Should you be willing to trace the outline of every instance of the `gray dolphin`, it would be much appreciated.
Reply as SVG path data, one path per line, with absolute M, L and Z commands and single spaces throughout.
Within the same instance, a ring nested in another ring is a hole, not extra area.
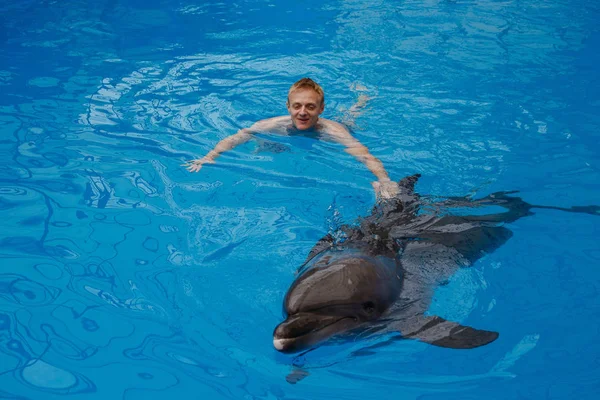
M 357 226 L 343 226 L 344 240 L 336 243 L 332 235 L 327 235 L 317 242 L 298 272 L 298 276 L 289 289 L 284 300 L 284 310 L 287 318 L 274 329 L 273 346 L 283 353 L 293 353 L 311 348 L 339 335 L 356 335 L 364 337 L 376 334 L 397 333 L 403 338 L 415 339 L 438 346 L 459 349 L 470 349 L 491 343 L 500 336 L 497 332 L 477 329 L 435 316 L 425 315 L 437 286 L 445 282 L 461 267 L 468 267 L 485 254 L 492 252 L 513 236 L 511 231 L 502 225 L 533 214 L 531 208 L 544 208 L 600 215 L 600 206 L 591 206 L 566 208 L 528 204 L 518 197 L 507 196 L 516 192 L 498 192 L 478 200 L 466 198 L 450 198 L 432 205 L 446 209 L 471 207 L 502 206 L 507 212 L 480 215 L 460 216 L 422 210 L 425 203 L 414 191 L 414 186 L 420 175 L 414 175 L 399 181 L 400 194 L 396 198 L 376 204 L 371 215 L 361 220 Z

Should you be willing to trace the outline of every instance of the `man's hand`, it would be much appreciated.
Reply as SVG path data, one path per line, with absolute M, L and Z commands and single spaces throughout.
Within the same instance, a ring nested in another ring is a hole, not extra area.
M 186 167 L 188 171 L 192 172 L 196 172 L 200 171 L 200 170 L 204 164 L 209 163 L 215 163 L 215 161 L 211 158 L 207 156 L 204 157 L 199 159 L 189 161 L 181 165 Z
M 371 183 L 375 191 L 377 198 L 381 200 L 393 198 L 399 194 L 399 188 L 397 182 L 391 181 L 392 180 L 384 181 L 375 181 Z

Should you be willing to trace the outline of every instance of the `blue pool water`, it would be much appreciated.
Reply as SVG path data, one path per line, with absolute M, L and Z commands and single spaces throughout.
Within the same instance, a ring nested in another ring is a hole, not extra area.
M 282 318 L 281 302 L 296 270 L 320 236 L 369 212 L 375 200 L 369 171 L 336 145 L 307 138 L 260 137 L 223 155 L 218 162 L 190 175 L 180 164 L 206 153 L 221 139 L 259 119 L 284 114 L 287 89 L 297 79 L 310 75 L 326 89 L 325 118 L 351 123 L 355 136 L 380 158 L 394 179 L 421 172 L 418 192 L 437 196 L 484 195 L 500 190 L 518 190 L 527 202 L 560 206 L 600 204 L 600 28 L 600 7 L 596 1 L 316 1 L 291 2 L 262 0 L 211 2 L 141 0 L 3 0 L 0 4 L 0 398 L 162 399 L 169 397 L 208 399 L 595 399 L 600 389 L 599 217 L 545 210 L 509 225 L 515 236 L 504 246 L 463 271 L 438 290 L 430 312 L 480 328 L 501 332 L 498 340 L 485 347 L 462 351 L 439 348 L 412 341 L 397 341 L 366 356 L 351 355 L 367 343 L 324 346 L 302 357 L 283 356 L 272 348 L 272 330 Z M 365 110 L 352 122 L 346 111 L 362 93 L 372 98 Z M 295 364 L 310 374 L 294 386 L 285 382 Z

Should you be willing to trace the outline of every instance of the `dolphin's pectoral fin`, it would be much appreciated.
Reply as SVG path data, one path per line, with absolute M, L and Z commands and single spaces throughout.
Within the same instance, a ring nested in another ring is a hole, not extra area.
M 434 316 L 427 317 L 423 316 L 409 321 L 405 324 L 400 324 L 399 328 L 403 337 L 409 339 L 416 339 L 436 346 L 457 349 L 469 349 L 479 347 L 490 343 L 497 339 L 499 335 L 497 332 L 480 330 L 467 326 L 461 325 L 455 322 L 448 321 L 440 317 Z
M 295 384 L 307 377 L 310 373 L 304 369 L 296 367 L 293 367 L 292 371 L 286 376 L 286 381 L 291 384 Z
M 457 349 L 470 349 L 486 345 L 496 340 L 499 336 L 498 332 L 482 330 L 477 329 L 467 326 L 459 325 L 461 324 L 451 323 L 455 326 L 450 330 L 449 335 L 428 343 L 436 346 Z M 421 337 L 420 340 L 425 341 Z

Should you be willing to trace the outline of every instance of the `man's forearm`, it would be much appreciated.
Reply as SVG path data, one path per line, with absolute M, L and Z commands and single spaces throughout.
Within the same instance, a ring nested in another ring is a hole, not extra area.
M 217 143 L 217 144 L 208 154 L 201 158 L 190 161 L 184 164 L 190 172 L 196 172 L 200 171 L 203 165 L 209 163 L 214 163 L 216 158 L 222 153 L 232 149 L 238 145 L 248 141 L 252 136 L 252 132 L 247 129 L 240 129 L 237 133 L 226 138 Z
M 240 129 L 237 133 L 226 138 L 221 140 L 205 157 L 213 162 L 220 154 L 248 141 L 252 137 L 251 132 L 247 129 Z
M 365 164 L 370 171 L 376 176 L 379 181 L 384 182 L 390 181 L 389 175 L 387 173 L 381 161 L 369 153 L 368 149 L 362 145 L 355 145 L 346 149 L 347 152 L 355 157 L 360 161 Z
M 369 154 L 363 161 L 369 170 L 377 177 L 379 181 L 390 181 L 389 175 L 384 168 L 382 162 L 378 159 Z

